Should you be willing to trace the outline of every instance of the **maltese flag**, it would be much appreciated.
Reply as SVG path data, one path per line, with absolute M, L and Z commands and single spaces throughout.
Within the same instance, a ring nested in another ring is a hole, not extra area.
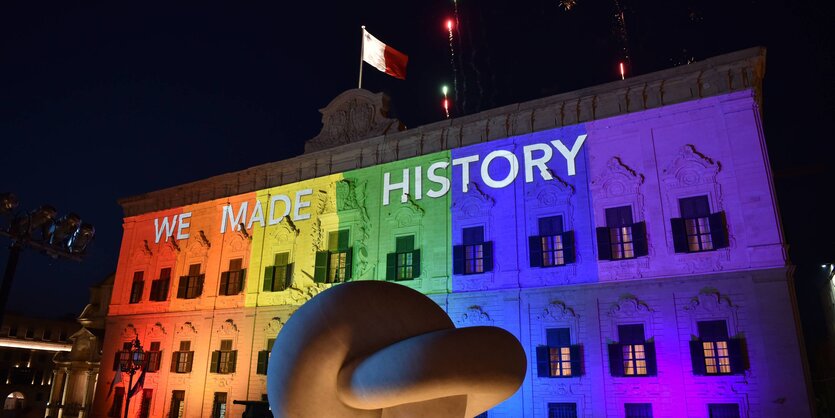
M 363 60 L 380 71 L 399 79 L 405 79 L 406 75 L 406 68 L 408 60 L 408 56 L 390 47 L 382 42 L 366 31 L 363 26 Z

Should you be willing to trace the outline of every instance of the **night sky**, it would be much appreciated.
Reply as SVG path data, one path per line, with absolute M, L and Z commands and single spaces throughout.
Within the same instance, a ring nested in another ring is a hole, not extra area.
M 0 192 L 15 192 L 25 210 L 50 203 L 62 214 L 72 210 L 96 226 L 97 237 L 84 262 L 53 260 L 29 250 L 22 257 L 8 306 L 10 310 L 41 316 L 78 315 L 89 298 L 88 288 L 115 270 L 121 237 L 122 214 L 118 199 L 298 155 L 321 127 L 319 109 L 344 90 L 357 87 L 361 24 L 388 45 L 410 55 L 407 81 L 392 79 L 365 65 L 363 87 L 391 95 L 393 114 L 411 128 L 442 119 L 440 85 L 454 81 L 444 20 L 453 16 L 453 1 L 426 1 L 305 2 L 258 4 L 115 2 L 0 2 Z M 627 32 L 618 30 L 614 0 L 579 0 L 568 12 L 556 1 L 459 0 L 460 29 L 455 40 L 458 91 L 453 110 L 457 116 L 617 80 L 617 64 L 627 49 L 632 74 L 642 74 L 757 45 L 768 47 L 764 99 L 764 127 L 792 261 L 799 266 L 798 281 L 821 277 L 821 262 L 835 262 L 835 224 L 832 220 L 833 136 L 827 126 L 835 113 L 834 14 L 830 2 L 620 0 Z M 0 264 L 5 265 L 7 240 L 1 237 Z

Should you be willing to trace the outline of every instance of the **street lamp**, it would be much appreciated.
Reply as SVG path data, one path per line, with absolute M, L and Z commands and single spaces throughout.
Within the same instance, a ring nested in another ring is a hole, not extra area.
M 120 361 L 120 368 L 121 372 L 127 372 L 129 376 L 128 390 L 124 392 L 126 397 L 125 406 L 124 418 L 128 418 L 129 405 L 131 397 L 131 392 L 133 384 L 133 378 L 136 372 L 144 367 L 145 353 L 141 346 L 140 340 L 136 337 L 131 346 L 128 357 L 127 355 L 124 361 Z

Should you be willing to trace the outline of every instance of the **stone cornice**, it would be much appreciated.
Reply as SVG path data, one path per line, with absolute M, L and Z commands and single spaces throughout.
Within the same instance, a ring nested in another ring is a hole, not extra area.
M 440 121 L 404 131 L 388 133 L 351 143 L 311 152 L 291 158 L 119 200 L 127 217 L 250 192 L 280 185 L 483 142 L 611 117 L 737 91 L 751 90 L 759 105 L 765 68 L 765 47 L 754 47 L 682 66 L 526 102 L 509 105 L 458 118 Z

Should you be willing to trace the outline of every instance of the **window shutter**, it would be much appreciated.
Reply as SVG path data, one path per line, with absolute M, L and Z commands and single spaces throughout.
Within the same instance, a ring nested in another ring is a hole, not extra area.
M 243 290 L 246 279 L 246 269 L 241 269 L 237 279 L 238 281 L 236 285 L 238 290 L 236 293 L 240 293 Z
M 652 376 L 656 376 L 657 374 L 656 354 L 655 345 L 653 341 L 644 343 L 646 359 L 647 369 L 647 375 Z
M 536 349 L 537 373 L 537 377 L 550 377 L 550 348 L 547 346 L 537 346 Z
M 185 353 L 187 361 L 186 372 L 190 373 L 192 370 L 193 360 L 193 356 L 194 352 L 193 351 L 189 351 Z
M 692 366 L 694 375 L 706 375 L 706 367 L 703 346 L 701 340 L 689 341 Z
M 618 377 L 624 376 L 624 369 L 623 358 L 622 345 L 617 343 L 613 343 L 608 345 L 609 362 L 610 368 L 610 372 L 611 376 Z
M 256 373 L 258 374 L 267 375 L 267 363 L 269 352 L 267 351 L 258 351 L 257 369 Z
M 229 368 L 229 372 L 233 373 L 236 372 L 237 354 L 237 350 L 233 350 L 230 354 L 230 360 L 229 360 L 231 364 Z
M 646 227 L 646 222 L 639 222 L 632 225 L 632 234 L 635 256 L 636 257 L 644 256 L 648 255 L 648 247 Z
M 273 290 L 273 282 L 275 274 L 275 266 L 269 266 L 265 268 L 264 279 L 263 290 L 268 292 Z
M 196 296 L 198 296 L 202 295 L 205 274 L 200 274 L 197 278 L 197 292 Z
M 118 371 L 120 368 L 120 351 L 116 351 L 114 356 L 113 369 L 111 370 L 115 371 Z
M 219 363 L 219 356 L 220 352 L 218 351 L 213 351 L 211 356 L 210 371 L 210 372 L 214 373 L 218 372 L 220 368 Z
M 564 259 L 566 264 L 575 263 L 576 261 L 576 253 L 574 237 L 574 230 L 562 233 L 562 239 L 563 245 Z
M 493 270 L 493 241 L 483 242 L 483 271 L 488 272 Z
M 464 245 L 454 245 L 453 248 L 453 274 L 464 274 Z
M 596 230 L 598 249 L 598 260 L 611 260 L 611 244 L 608 227 L 597 227 Z
M 161 280 L 153 280 L 151 285 L 151 289 L 149 298 L 151 301 L 155 301 L 159 300 L 159 289 Z
M 294 263 L 288 263 L 285 267 L 285 281 L 283 290 L 289 289 L 292 285 L 293 275 L 293 269 Z
M 319 283 L 326 283 L 329 257 L 329 251 L 317 251 L 315 258 L 314 282 Z
M 143 293 L 144 293 L 144 281 L 140 281 L 142 282 L 137 282 L 137 286 L 138 300 L 140 300 L 141 301 Z
M 352 279 L 352 273 L 353 251 L 352 247 L 348 247 L 346 251 L 346 267 L 345 280 L 347 281 Z
M 720 212 L 709 214 L 709 223 L 713 248 L 715 249 L 729 247 L 729 242 L 725 212 Z
M 529 236 L 529 247 L 530 267 L 541 267 L 542 261 L 542 253 L 541 236 Z
M 582 353 L 582 347 L 579 345 L 571 345 L 569 349 L 570 351 L 570 361 L 572 373 L 572 376 L 579 376 L 584 374 L 584 370 L 583 365 L 584 365 Z
M 386 273 L 385 280 L 396 280 L 396 265 L 397 253 L 388 253 L 386 257 Z
M 683 218 L 672 218 L 670 220 L 673 237 L 674 249 L 676 253 L 687 253 L 689 250 L 686 233 L 686 229 L 685 222 Z
M 744 340 L 739 338 L 728 339 L 728 349 L 730 365 L 732 374 L 743 374 L 748 368 Z
M 229 279 L 230 273 L 228 272 L 222 272 L 220 278 L 220 289 L 219 294 L 222 295 L 227 295 L 228 293 L 227 291 L 229 283 Z
M 188 276 L 181 276 L 179 280 L 177 296 L 177 298 L 186 298 Z
M 172 354 L 172 358 L 170 370 L 173 373 L 177 371 L 177 366 L 180 353 L 181 352 L 173 352 Z
M 420 256 L 421 252 L 420 249 L 417 249 L 412 252 L 413 258 L 412 257 L 413 269 L 413 278 L 417 279 L 420 275 L 421 268 L 420 265 Z

